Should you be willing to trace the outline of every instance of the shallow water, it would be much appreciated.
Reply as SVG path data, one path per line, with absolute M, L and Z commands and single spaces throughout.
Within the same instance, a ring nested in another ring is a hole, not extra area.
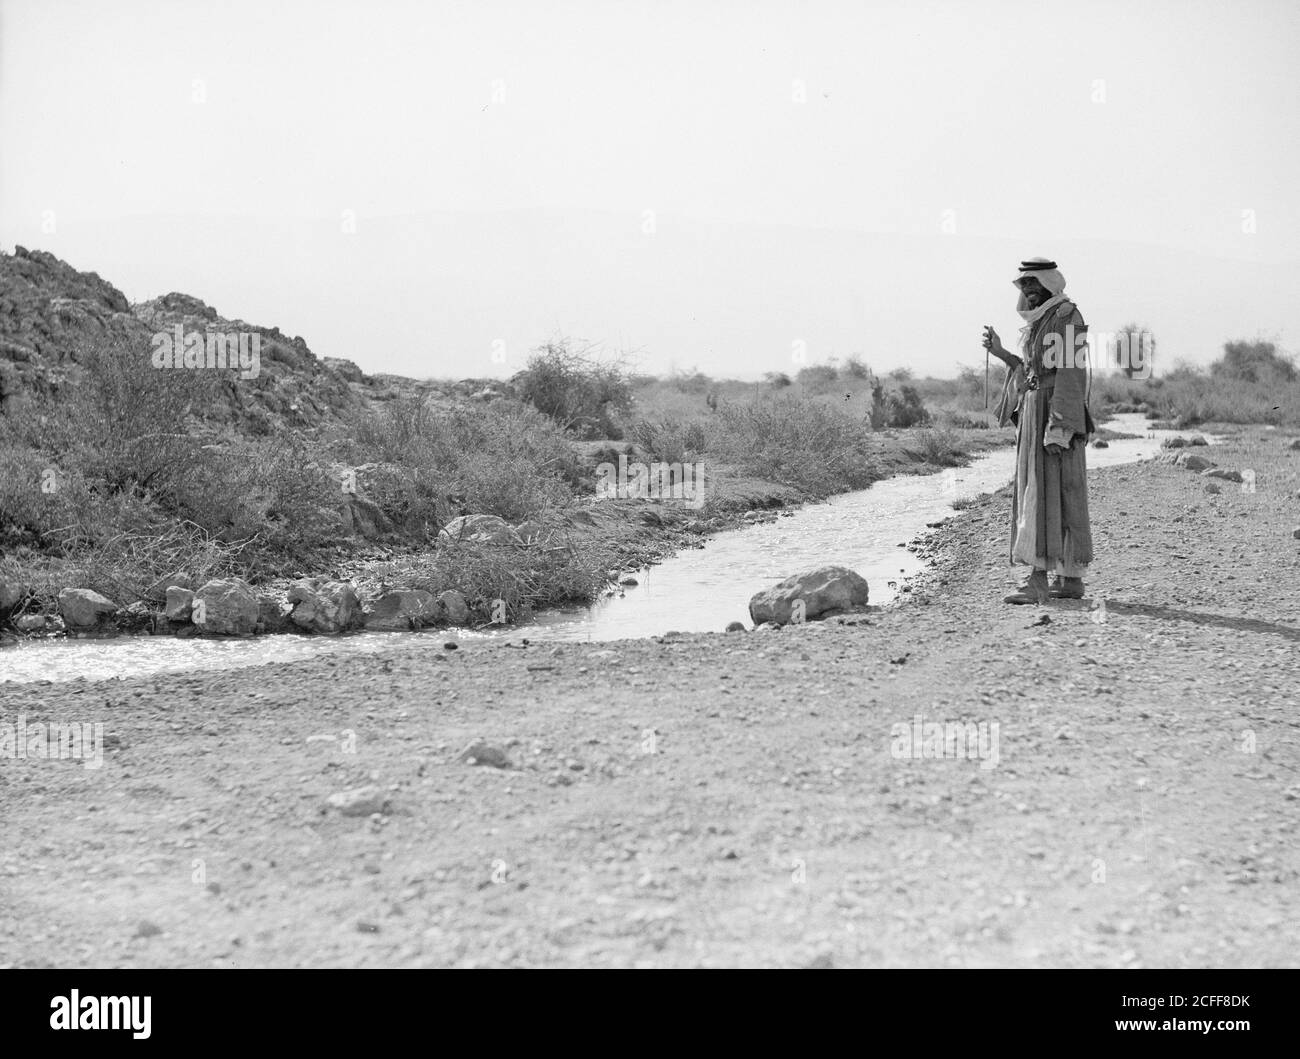
M 1009 446 L 980 456 L 968 466 L 929 476 L 904 475 L 804 508 L 770 523 L 719 533 L 702 549 L 687 550 L 637 574 L 640 584 L 589 608 L 543 614 L 531 625 L 484 632 L 433 630 L 417 633 L 362 633 L 332 638 L 284 635 L 245 640 L 176 639 L 172 637 L 134 637 L 99 641 L 59 640 L 25 642 L 0 653 L 0 679 L 20 682 L 98 679 L 191 669 L 220 669 L 317 657 L 375 653 L 418 639 L 437 651 L 449 638 L 467 642 L 496 638 L 559 641 L 600 641 L 646 637 L 670 631 L 721 631 L 730 621 L 748 621 L 748 601 L 753 594 L 803 568 L 831 563 L 850 567 L 868 579 L 872 604 L 887 603 L 899 590 L 891 584 L 919 572 L 925 564 L 900 545 L 918 535 L 931 523 L 953 515 L 952 500 L 1002 488 L 1012 477 L 1015 450 Z M 1143 415 L 1118 415 L 1106 425 L 1114 430 L 1143 435 L 1137 439 L 1111 441 L 1108 449 L 1088 449 L 1090 469 L 1134 462 L 1155 456 L 1163 439 L 1181 432 L 1149 430 Z

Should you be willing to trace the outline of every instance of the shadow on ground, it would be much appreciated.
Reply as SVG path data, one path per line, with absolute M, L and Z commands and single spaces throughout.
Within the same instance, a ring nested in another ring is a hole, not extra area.
M 1300 628 L 1293 626 L 1264 620 L 1205 613 L 1153 604 L 1115 602 L 1107 600 L 1106 605 L 1108 612 L 1120 614 L 1130 614 L 1244 631 L 1275 634 L 1294 641 L 1300 641 Z

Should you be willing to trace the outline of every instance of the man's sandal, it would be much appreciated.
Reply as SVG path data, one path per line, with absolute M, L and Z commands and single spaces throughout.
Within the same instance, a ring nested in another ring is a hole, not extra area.
M 1045 603 L 1049 597 L 1050 591 L 1045 571 L 1035 570 L 1028 580 L 1014 592 L 1004 597 L 1004 603 L 1020 605 Z
M 1081 578 L 1075 577 L 1059 577 L 1054 579 L 1049 588 L 1049 597 L 1060 599 L 1084 599 L 1084 584 Z

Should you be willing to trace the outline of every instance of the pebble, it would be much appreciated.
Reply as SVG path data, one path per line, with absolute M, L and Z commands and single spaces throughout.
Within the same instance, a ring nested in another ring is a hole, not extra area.
M 502 769 L 511 768 L 512 764 L 507 754 L 500 748 L 481 741 L 476 741 L 468 746 L 458 755 L 457 760 L 472 765 L 484 765 Z
M 387 804 L 385 796 L 378 786 L 371 785 L 342 791 L 331 794 L 326 800 L 326 808 L 337 809 L 343 816 L 370 816 L 376 814 L 382 814 Z

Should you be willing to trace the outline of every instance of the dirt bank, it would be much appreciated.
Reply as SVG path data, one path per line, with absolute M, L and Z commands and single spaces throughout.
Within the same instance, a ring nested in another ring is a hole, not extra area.
M 1256 471 L 1253 494 L 1161 463 L 1097 472 L 1091 494 L 1099 558 L 1086 601 L 1011 609 L 998 601 L 1015 578 L 1004 562 L 1008 500 L 1001 494 L 964 510 L 921 545 L 937 559 L 907 604 L 851 623 L 609 644 L 443 648 L 436 635 L 385 656 L 96 684 L 0 687 L 4 720 L 101 722 L 110 745 L 98 770 L 67 761 L 0 760 L 0 965 L 139 966 L 750 965 L 1278 966 L 1298 963 L 1296 818 L 1300 795 L 1300 540 L 1300 457 L 1274 432 L 1248 431 L 1213 453 L 1221 465 Z M 900 759 L 896 727 L 917 718 L 988 724 L 982 760 Z M 369 785 L 389 804 L 381 816 L 347 816 L 325 806 L 329 794 Z M 457 754 L 479 738 L 506 752 L 513 768 L 469 764 Z

